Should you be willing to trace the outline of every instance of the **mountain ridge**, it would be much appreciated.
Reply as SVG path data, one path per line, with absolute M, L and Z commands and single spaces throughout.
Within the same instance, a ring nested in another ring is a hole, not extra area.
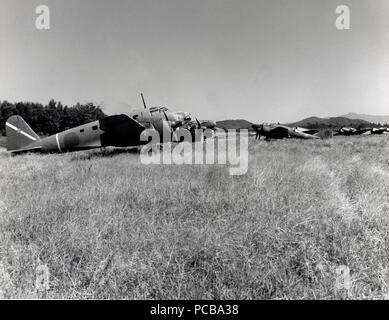
M 253 123 L 243 119 L 237 119 L 235 120 L 227 120 L 217 121 L 216 124 L 218 128 L 227 129 L 233 129 L 237 130 L 242 129 L 250 129 L 251 131 Z
M 358 128 L 367 127 L 371 127 L 378 126 L 373 123 L 360 119 L 351 119 L 341 116 L 339 117 L 322 118 L 318 117 L 311 117 L 292 123 L 287 124 L 288 126 L 295 127 L 302 127 L 315 129 L 328 128 L 335 128 L 335 129 L 343 127 L 351 127 Z
M 389 124 L 389 115 L 376 115 L 360 114 L 351 112 L 343 116 L 344 117 L 350 119 L 358 119 L 367 121 L 371 123 L 382 124 L 382 125 L 387 124 Z
M 358 128 L 375 127 L 379 127 L 384 125 L 389 124 L 389 116 L 382 116 L 366 115 L 354 113 L 348 113 L 347 115 L 341 116 L 324 118 L 313 116 L 294 122 L 284 124 L 293 127 L 302 127 L 315 129 L 328 128 L 338 129 L 342 127 L 351 127 Z M 227 129 L 247 129 L 251 130 L 253 123 L 244 119 L 232 119 L 230 120 L 225 120 L 216 122 L 217 127 Z M 362 118 L 358 118 L 359 115 Z

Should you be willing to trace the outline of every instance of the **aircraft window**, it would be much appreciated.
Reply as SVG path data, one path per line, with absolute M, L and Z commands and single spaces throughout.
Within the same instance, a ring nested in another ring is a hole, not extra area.
M 97 130 L 98 128 L 98 126 L 96 125 L 92 127 L 92 130 Z
M 81 133 L 85 131 L 84 129 L 80 129 L 80 131 Z

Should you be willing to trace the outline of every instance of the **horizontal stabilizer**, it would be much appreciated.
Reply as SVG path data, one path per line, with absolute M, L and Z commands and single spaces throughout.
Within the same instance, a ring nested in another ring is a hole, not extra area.
M 43 148 L 40 146 L 36 146 L 38 147 L 28 147 L 23 149 L 11 150 L 7 150 L 10 152 L 14 154 L 19 153 L 23 153 L 30 152 L 39 151 Z

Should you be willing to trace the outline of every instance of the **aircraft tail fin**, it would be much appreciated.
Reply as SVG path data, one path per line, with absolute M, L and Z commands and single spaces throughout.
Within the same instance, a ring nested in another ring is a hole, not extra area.
M 21 116 L 14 115 L 16 116 L 12 116 L 7 120 L 6 125 L 7 147 L 7 151 L 14 152 L 21 151 L 25 149 L 30 149 L 29 146 L 33 143 L 40 140 L 40 138 L 30 127 L 24 120 Z

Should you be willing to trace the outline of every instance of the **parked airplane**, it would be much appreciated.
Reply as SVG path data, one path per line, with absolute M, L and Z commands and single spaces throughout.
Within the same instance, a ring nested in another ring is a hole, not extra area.
M 351 127 L 342 127 L 344 128 L 340 128 L 336 133 L 335 131 L 335 135 L 336 135 L 350 136 L 364 133 L 366 133 L 361 131 L 360 133 L 357 131 L 359 130 Z M 369 129 L 366 131 L 367 132 Z
M 264 124 L 260 125 L 254 125 L 252 126 L 256 133 L 256 139 L 260 139 L 261 136 L 265 136 L 266 140 L 275 139 L 291 138 L 306 139 L 321 139 L 316 135 L 320 132 L 317 130 L 313 130 L 296 127 L 297 128 L 293 128 L 283 125 L 273 125 L 275 124 L 267 125 Z
M 371 129 L 371 134 L 389 134 L 389 128 L 383 127 L 381 128 L 375 128 Z
M 306 133 L 307 134 L 314 135 L 320 132 L 318 131 L 320 130 L 314 129 L 310 129 L 298 127 L 294 127 L 293 130 L 300 132 Z
M 202 120 L 204 121 L 200 121 L 201 127 L 204 128 L 210 129 L 215 131 L 216 130 L 218 129 L 217 126 L 216 122 L 212 120 Z
M 338 135 L 348 136 L 359 135 L 382 134 L 389 133 L 389 129 L 385 127 L 379 128 L 360 128 L 358 129 L 350 127 L 344 127 L 342 128 L 341 128 L 336 132 L 333 134 Z
M 40 138 L 22 118 L 16 115 L 9 118 L 6 123 L 7 146 L 7 150 L 12 153 L 18 153 L 30 151 L 55 152 L 63 152 L 83 150 L 110 146 L 119 147 L 128 147 L 137 146 L 148 143 L 147 141 L 141 141 L 141 133 L 146 129 L 155 129 L 159 134 L 161 138 L 170 137 L 170 141 L 175 142 L 179 142 L 176 136 L 176 130 L 181 127 L 193 130 L 203 128 L 198 120 L 187 112 L 172 112 L 164 107 L 157 107 L 147 108 L 142 93 L 142 99 L 144 108 L 131 111 L 129 115 L 124 114 L 109 116 L 103 119 L 88 123 L 56 134 L 48 137 Z

